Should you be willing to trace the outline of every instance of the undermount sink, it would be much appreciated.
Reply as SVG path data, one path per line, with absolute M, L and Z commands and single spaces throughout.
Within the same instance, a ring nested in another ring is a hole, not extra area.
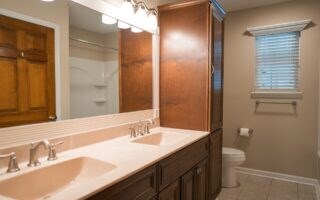
M 65 161 L 57 164 L 41 168 L 37 170 L 27 173 L 20 175 L 14 177 L 0 182 L 0 195 L 15 199 L 22 199 L 26 200 L 43 199 L 49 198 L 53 193 L 60 191 L 66 188 L 75 184 L 83 183 L 98 176 L 106 173 L 116 168 L 116 166 L 112 164 L 87 157 L 81 157 Z
M 139 138 L 132 141 L 134 143 L 146 144 L 151 145 L 161 146 L 164 145 L 171 145 L 177 143 L 186 138 L 190 136 L 189 135 L 181 133 L 167 132 L 158 132 L 160 133 L 156 133 Z

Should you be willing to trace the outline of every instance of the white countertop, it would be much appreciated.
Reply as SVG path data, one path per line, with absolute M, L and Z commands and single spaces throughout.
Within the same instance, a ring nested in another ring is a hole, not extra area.
M 127 135 L 105 141 L 58 154 L 59 159 L 55 161 L 46 161 L 45 158 L 40 159 L 42 166 L 32 168 L 26 167 L 26 163 L 20 163 L 21 170 L 16 173 L 0 175 L 0 181 L 1 181 L 44 167 L 56 164 L 68 160 L 79 157 L 88 157 L 107 162 L 116 166 L 116 168 L 104 174 L 82 184 L 76 184 L 68 186 L 45 197 L 45 199 L 70 200 L 75 199 L 84 199 L 127 178 L 136 173 L 156 163 L 164 158 L 201 139 L 208 135 L 208 132 L 195 131 L 169 128 L 159 128 L 151 129 L 151 134 L 162 132 L 170 132 L 183 133 L 189 136 L 180 141 L 171 145 L 158 146 L 136 143 L 132 143 L 132 139 Z M 2 196 L 0 195 L 0 199 L 9 199 Z M 138 136 L 142 138 L 146 136 Z

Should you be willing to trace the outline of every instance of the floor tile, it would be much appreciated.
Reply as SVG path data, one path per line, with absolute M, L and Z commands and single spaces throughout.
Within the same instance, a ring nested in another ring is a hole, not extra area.
M 234 188 L 223 188 L 221 193 L 218 198 L 218 200 L 317 200 L 316 192 L 314 187 L 310 185 L 299 184 L 297 183 L 278 180 L 256 176 L 239 173 L 237 173 L 238 182 L 240 183 L 238 187 Z
M 263 177 L 255 176 L 250 175 L 247 180 L 237 200 L 267 200 L 271 182 L 271 180 L 272 179 Z
M 268 200 L 298 200 L 298 184 L 296 183 L 279 180 L 272 180 L 271 186 L 270 189 L 269 196 Z

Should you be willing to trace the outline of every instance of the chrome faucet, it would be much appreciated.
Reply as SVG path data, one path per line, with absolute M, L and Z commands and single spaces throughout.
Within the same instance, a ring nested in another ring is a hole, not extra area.
M 152 125 L 156 124 L 155 123 L 153 119 L 148 119 L 150 120 L 147 120 L 145 125 L 144 132 L 147 134 L 151 133 L 150 132 L 150 127 L 148 126 Z
M 10 158 L 9 159 L 9 160 L 7 172 L 8 173 L 16 172 L 20 170 L 19 166 L 18 165 L 17 159 L 16 158 L 16 154 L 14 152 L 4 155 L 0 155 L 0 159 Z
M 153 119 L 147 119 L 149 120 L 142 121 L 140 120 L 138 125 L 136 126 L 131 126 L 129 127 L 130 133 L 130 137 L 133 137 L 134 138 L 140 135 L 143 136 L 145 134 L 149 134 L 150 132 L 150 125 L 154 125 L 155 123 Z
M 31 143 L 30 146 L 30 153 L 29 162 L 27 166 L 30 167 L 32 167 L 37 166 L 41 164 L 38 159 L 37 152 L 39 147 L 42 146 L 47 149 L 48 147 L 49 149 L 50 144 L 48 140 L 44 140 L 42 141 L 41 141 L 37 143 Z

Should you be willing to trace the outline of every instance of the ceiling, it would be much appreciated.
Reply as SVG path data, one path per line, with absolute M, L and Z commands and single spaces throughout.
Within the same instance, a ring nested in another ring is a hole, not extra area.
M 116 25 L 106 25 L 101 23 L 101 14 L 95 11 L 80 5 L 71 1 L 70 4 L 70 10 L 69 14 L 70 20 L 70 25 L 75 27 L 89 31 L 95 32 L 100 34 L 104 34 L 117 31 Z M 224 7 L 226 11 L 234 11 L 263 6 L 290 1 L 293 0 L 218 0 L 219 3 Z M 176 2 L 182 1 L 184 0 L 143 0 L 150 8 L 159 5 Z M 103 0 L 110 3 L 116 6 L 120 6 L 120 5 L 123 0 Z
M 291 0 L 217 0 L 222 6 L 225 10 L 230 12 L 231 11 L 241 10 L 251 8 L 257 7 L 274 4 L 290 1 L 293 1 Z M 158 5 L 162 5 L 168 3 L 178 2 L 182 0 L 156 0 L 158 1 Z
M 72 26 L 81 29 L 93 32 L 100 34 L 105 34 L 117 31 L 117 26 L 115 25 L 107 25 L 102 23 L 101 20 L 102 15 L 98 12 L 88 8 L 80 5 L 71 1 L 70 0 L 69 7 L 69 20 L 70 26 Z

